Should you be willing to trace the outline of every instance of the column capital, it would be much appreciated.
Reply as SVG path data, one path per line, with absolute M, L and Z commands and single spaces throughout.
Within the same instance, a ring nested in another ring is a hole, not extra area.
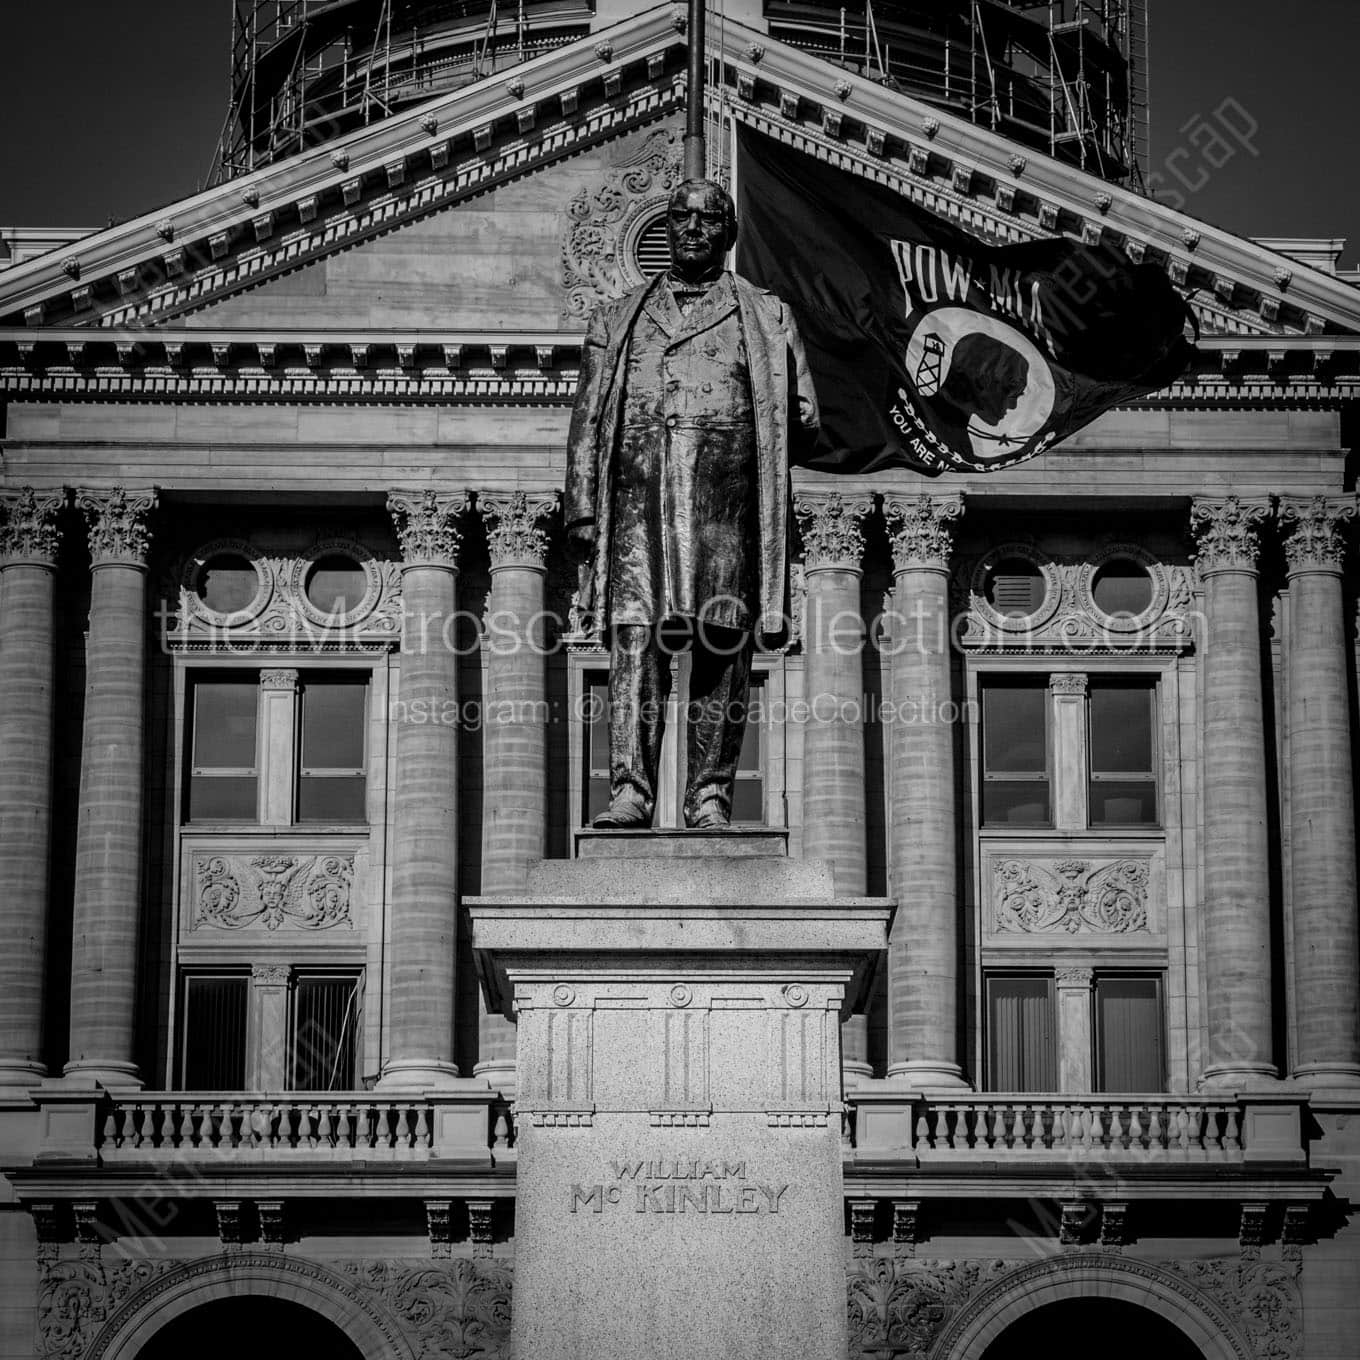
M 1314 571 L 1341 573 L 1346 546 L 1343 533 L 1344 523 L 1356 516 L 1356 500 L 1353 495 L 1304 497 L 1282 496 L 1279 502 L 1279 517 L 1284 524 L 1293 526 L 1284 543 L 1290 575 Z
M 55 519 L 66 500 L 65 491 L 45 491 L 37 494 L 32 487 L 24 486 L 14 493 L 0 494 L 0 567 L 22 564 L 50 567 L 55 565 L 60 536 Z
M 1254 526 L 1269 518 L 1271 506 L 1270 497 L 1243 498 L 1233 495 L 1220 499 L 1196 497 L 1191 504 L 1191 528 L 1199 543 L 1195 560 L 1202 577 L 1221 571 L 1256 572 L 1259 553 L 1259 537 Z
M 405 567 L 420 565 L 441 566 L 456 570 L 462 532 L 453 522 L 455 517 L 469 508 L 469 498 L 466 492 L 438 493 L 433 490 L 396 490 L 389 491 L 387 506 L 394 523 Z
M 559 492 L 529 493 L 522 491 L 508 492 L 478 492 L 477 509 L 486 522 L 492 569 L 518 566 L 543 570 L 548 547 L 548 533 L 538 525 L 557 510 L 560 500 Z
M 939 495 L 887 495 L 884 500 L 884 513 L 889 529 L 895 573 L 916 569 L 947 571 L 953 547 L 952 523 L 964 514 L 964 499 L 961 493 Z
M 1086 673 L 1072 672 L 1057 672 L 1050 675 L 1049 690 L 1056 695 L 1085 697 L 1088 692 L 1088 677 Z
M 257 987 L 286 987 L 290 984 L 292 972 L 290 965 L 270 964 L 254 964 L 251 968 L 251 977 L 253 985 Z
M 794 507 L 803 537 L 806 570 L 835 569 L 860 570 L 864 544 L 861 521 L 873 508 L 873 496 L 869 493 L 846 496 L 835 490 L 823 492 L 806 491 L 795 494 Z
M 1055 972 L 1056 984 L 1058 988 L 1069 988 L 1087 990 L 1091 988 L 1095 971 L 1090 966 L 1068 966 L 1057 968 Z
M 300 677 L 299 670 L 292 668 L 273 668 L 260 671 L 259 683 L 261 690 L 293 692 L 297 689 Z
M 93 567 L 116 565 L 145 567 L 149 553 L 150 536 L 147 520 L 159 501 L 155 488 L 146 488 L 129 491 L 122 487 L 103 489 L 80 488 L 76 493 L 76 504 L 88 520 L 91 561 Z

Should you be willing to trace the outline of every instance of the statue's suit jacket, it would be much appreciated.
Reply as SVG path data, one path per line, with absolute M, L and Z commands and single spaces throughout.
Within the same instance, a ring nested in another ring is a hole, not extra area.
M 756 602 L 761 633 L 776 634 L 782 630 L 786 612 L 789 515 L 789 469 L 791 441 L 811 441 L 818 424 L 816 396 L 794 320 L 781 299 L 731 274 L 745 343 L 755 420 L 759 598 Z M 592 561 L 593 609 L 598 620 L 609 620 L 609 580 L 614 453 L 618 438 L 629 341 L 637 318 L 653 289 L 666 285 L 662 275 L 618 300 L 601 305 L 593 315 L 583 347 L 580 381 L 570 427 L 564 515 L 566 526 L 594 521 L 598 532 Z

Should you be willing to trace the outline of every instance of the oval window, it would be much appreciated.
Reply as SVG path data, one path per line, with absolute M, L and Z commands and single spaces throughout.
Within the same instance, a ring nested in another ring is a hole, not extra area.
M 255 566 L 248 558 L 238 553 L 219 553 L 212 556 L 204 564 L 198 575 L 197 596 L 207 609 L 221 615 L 232 615 L 245 609 L 256 599 L 260 586 L 260 578 Z
M 1026 617 L 1036 612 L 1043 603 L 1047 592 L 1046 582 L 1038 565 L 1026 558 L 1017 557 L 1001 560 L 988 574 L 986 592 L 987 601 L 1001 615 L 1012 618 Z
M 1152 603 L 1154 592 L 1152 579 L 1143 565 L 1129 558 L 1116 558 L 1101 566 L 1097 571 L 1092 582 L 1092 595 L 1095 607 L 1107 616 L 1135 617 L 1142 614 Z
M 352 558 L 339 554 L 331 554 L 319 558 L 308 572 L 305 587 L 307 599 L 316 610 L 327 615 L 344 615 L 356 609 L 367 594 L 368 588 L 367 576 L 361 565 Z

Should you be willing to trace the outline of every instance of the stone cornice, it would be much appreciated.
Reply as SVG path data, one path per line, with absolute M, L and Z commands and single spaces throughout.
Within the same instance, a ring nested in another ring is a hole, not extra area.
M 872 511 L 875 498 L 870 494 L 846 494 L 833 490 L 824 492 L 800 491 L 794 495 L 794 508 L 802 534 L 806 570 L 810 573 L 820 570 L 861 570 L 864 543 L 860 521 Z
M 438 566 L 456 570 L 462 535 L 454 518 L 469 508 L 469 498 L 465 492 L 446 494 L 426 490 L 392 490 L 387 503 L 401 549 L 404 568 L 415 566 Z
M 362 331 L 63 329 L 32 331 L 0 328 L 0 395 L 18 400 L 112 400 L 230 402 L 322 401 L 333 404 L 450 402 L 470 404 L 503 401 L 571 405 L 578 377 L 581 335 L 564 331 L 483 332 L 366 330 Z M 1181 409 L 1247 407 L 1326 409 L 1360 397 L 1360 337 L 1221 337 L 1200 341 L 1197 369 L 1180 381 L 1130 406 Z
M 1195 559 L 1201 578 L 1223 571 L 1256 572 L 1260 545 L 1255 526 L 1267 520 L 1272 509 L 1269 497 L 1245 498 L 1232 495 L 1222 499 L 1196 498 L 1191 506 L 1191 527 L 1199 543 Z
M 557 510 L 560 500 L 559 492 L 531 493 L 516 491 L 508 493 L 478 492 L 477 509 L 486 521 L 489 549 L 492 568 L 519 566 L 543 569 L 549 544 L 548 533 L 538 525 Z
M 146 566 L 150 547 L 150 534 L 147 521 L 159 498 L 155 489 L 140 489 L 130 492 L 120 486 L 107 489 L 82 488 L 76 491 L 75 502 L 89 523 L 89 542 L 92 566 Z
M 661 5 L 611 28 L 606 43 L 596 35 L 289 159 L 5 272 L 0 278 L 0 316 L 40 327 L 56 322 L 90 325 L 155 319 L 189 310 L 526 173 L 573 150 L 678 108 L 684 38 L 671 5 Z M 737 118 L 854 172 L 868 175 L 981 233 L 1005 240 L 1066 233 L 1084 241 L 1102 240 L 1163 264 L 1180 287 L 1203 291 L 1225 324 L 1313 334 L 1360 331 L 1360 289 L 1017 144 L 968 121 L 848 72 L 730 19 L 709 37 L 724 53 L 725 97 Z
M 895 571 L 899 573 L 914 569 L 947 572 L 953 547 L 952 523 L 964 514 L 964 498 L 960 493 L 940 495 L 884 495 L 884 513 L 888 526 Z
M 1346 549 L 1344 530 L 1346 522 L 1355 518 L 1357 511 L 1355 495 L 1333 497 L 1303 497 L 1281 496 L 1278 515 L 1288 529 L 1284 544 L 1290 575 L 1319 571 L 1339 575 L 1343 566 Z
M 48 491 L 37 493 L 30 487 L 23 487 L 15 494 L 0 494 L 0 567 L 23 564 L 50 567 L 55 565 L 59 549 L 60 533 L 55 519 L 66 502 L 65 493 Z

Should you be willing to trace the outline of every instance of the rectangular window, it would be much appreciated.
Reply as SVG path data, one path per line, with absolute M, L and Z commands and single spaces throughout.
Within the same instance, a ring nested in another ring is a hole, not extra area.
M 191 689 L 191 732 L 187 816 L 190 821 L 254 821 L 257 816 L 258 782 L 258 681 L 254 675 L 195 679 Z
M 299 730 L 299 776 L 297 786 L 297 821 L 308 823 L 359 823 L 366 820 L 366 769 L 367 685 L 365 676 L 327 676 L 314 678 L 304 675 L 300 693 Z
M 1113 975 L 1094 979 L 1096 1071 L 1095 1090 L 1116 1093 L 1153 1093 L 1165 1090 L 1164 1033 L 1160 978 L 1156 976 Z
M 982 686 L 982 824 L 1047 826 L 1051 824 L 1049 757 L 1048 685 L 1045 679 L 990 679 Z
M 765 800 L 768 731 L 764 718 L 766 713 L 764 677 L 752 674 L 748 712 L 733 790 L 732 822 L 763 825 L 766 819 Z
M 986 978 L 987 1018 L 987 1082 L 990 1090 L 1010 1092 L 1053 1092 L 1056 1088 L 1057 1068 L 1054 988 L 1052 976 L 1034 975 L 997 975 Z
M 180 1087 L 192 1091 L 231 1091 L 244 1089 L 245 1083 L 246 1035 L 250 979 L 244 974 L 227 975 L 189 974 L 184 977 L 182 994 Z
M 353 975 L 300 974 L 295 980 L 293 995 L 291 1089 L 312 1091 L 353 1090 L 355 1083 L 355 1062 L 358 1025 L 358 979 Z
M 1090 770 L 1089 793 L 1090 824 L 1093 828 L 1158 824 L 1155 727 L 1155 688 L 1150 682 L 1093 680 L 1089 689 L 1088 728 Z
M 608 672 L 588 672 L 584 682 L 585 707 L 583 722 L 587 756 L 583 762 L 585 785 L 583 793 L 584 825 L 590 825 L 596 815 L 606 810 L 610 801 Z

